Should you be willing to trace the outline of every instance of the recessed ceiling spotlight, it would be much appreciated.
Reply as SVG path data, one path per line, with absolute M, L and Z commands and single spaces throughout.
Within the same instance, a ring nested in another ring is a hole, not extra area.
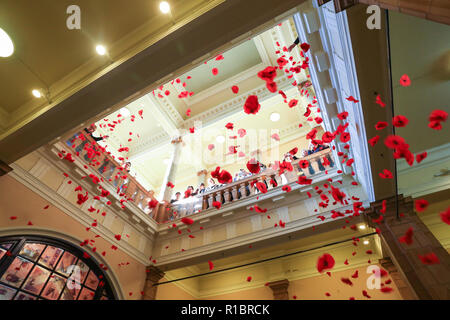
M 124 118 L 128 117 L 131 113 L 129 109 L 125 107 L 124 107 L 119 110 L 119 114 L 121 114 Z
M 363 243 L 364 245 L 368 245 L 369 244 L 369 240 L 364 240 Z
M 162 13 L 166 14 L 170 12 L 170 6 L 168 2 L 166 1 L 162 1 L 161 3 L 160 1 L 160 5 L 159 7 Z
M 220 135 L 216 137 L 216 141 L 219 143 L 223 143 L 225 141 L 225 137 L 221 135 Z
M 271 121 L 276 122 L 280 120 L 280 114 L 275 112 L 273 113 L 271 113 L 270 118 Z
M 12 55 L 14 51 L 14 45 L 11 39 L 7 33 L 4 30 L 0 28 L 0 57 L 8 57 Z
M 102 56 L 106 54 L 106 48 L 102 45 L 97 45 L 96 47 L 96 51 L 99 55 L 103 55 Z
M 361 225 L 360 224 L 359 229 L 364 230 L 366 229 L 366 226 L 365 225 Z
M 33 89 L 32 92 L 33 96 L 37 98 L 41 98 L 42 96 L 41 92 L 39 90 L 35 89 Z

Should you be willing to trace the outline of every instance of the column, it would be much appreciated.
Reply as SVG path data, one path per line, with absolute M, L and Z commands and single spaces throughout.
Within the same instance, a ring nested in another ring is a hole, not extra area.
M 389 256 L 399 272 L 414 294 L 419 299 L 424 299 L 443 300 L 450 299 L 450 275 L 448 271 L 450 267 L 450 255 L 424 224 L 414 211 L 413 206 L 413 201 L 410 197 L 406 198 L 399 194 L 398 199 L 398 211 L 404 216 L 397 218 L 396 212 L 395 197 L 386 199 L 386 210 L 383 216 L 383 221 L 379 224 L 372 221 L 379 218 L 382 205 L 382 200 L 374 202 L 365 212 L 367 221 L 370 226 L 374 228 L 379 228 L 379 234 L 382 242 L 382 246 L 387 251 L 385 255 Z M 433 253 L 438 257 L 440 264 L 424 265 L 417 255 L 423 255 Z M 411 226 L 413 229 L 413 243 L 409 245 L 399 242 L 399 238 L 404 235 Z
M 205 188 L 207 185 L 206 181 L 207 179 L 207 175 L 208 171 L 205 169 L 203 169 L 197 172 L 198 179 L 198 183 L 197 187 L 200 186 L 201 183 L 205 184 Z
M 163 272 L 159 269 L 158 268 L 153 266 L 150 266 L 146 268 L 147 275 L 143 291 L 144 293 L 143 297 L 142 295 L 142 300 L 155 300 L 158 286 L 152 286 L 157 283 L 164 277 L 164 272 Z
M 170 141 L 173 147 L 171 159 L 167 167 L 165 177 L 163 181 L 159 195 L 158 200 L 161 202 L 165 201 L 170 202 L 172 194 L 172 188 L 168 187 L 167 184 L 169 181 L 173 183 L 175 178 L 178 163 L 181 152 L 181 144 L 182 140 L 180 136 Z
M 282 280 L 268 283 L 268 286 L 272 289 L 274 297 L 274 300 L 289 300 L 289 295 L 288 293 L 289 281 L 286 279 Z
M 394 282 L 404 300 L 416 300 L 417 298 L 410 288 L 406 281 L 405 281 L 400 273 L 397 268 L 389 257 L 379 259 L 379 263 L 383 269 L 387 271 L 389 274 L 390 279 Z

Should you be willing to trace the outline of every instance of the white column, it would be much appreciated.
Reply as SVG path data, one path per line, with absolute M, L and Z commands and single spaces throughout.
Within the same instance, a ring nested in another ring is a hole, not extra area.
M 198 179 L 198 183 L 197 187 L 200 186 L 201 183 L 205 184 L 205 188 L 207 185 L 206 186 L 207 175 L 208 171 L 205 169 L 201 170 L 197 172 Z
M 181 153 L 181 141 L 182 143 L 181 136 L 172 140 L 173 151 L 171 159 L 167 167 L 165 177 L 163 181 L 163 185 L 161 187 L 158 199 L 160 202 L 165 201 L 170 202 L 172 194 L 172 188 L 168 187 L 166 183 L 170 182 L 174 183 L 177 167 L 179 161 L 179 157 Z

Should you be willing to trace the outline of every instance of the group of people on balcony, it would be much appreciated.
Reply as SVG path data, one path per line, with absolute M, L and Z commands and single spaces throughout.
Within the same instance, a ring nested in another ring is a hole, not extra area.
M 200 184 L 198 188 L 194 190 L 194 186 L 189 186 L 184 193 L 184 197 L 181 192 L 176 192 L 170 203 L 174 203 L 180 201 L 180 200 L 198 196 L 213 190 L 223 187 L 225 184 L 216 183 L 213 178 L 208 178 L 208 187 L 203 183 Z M 320 144 L 316 145 L 310 144 L 309 148 L 301 151 L 302 158 L 329 148 L 329 146 Z M 241 168 L 234 176 L 233 181 L 234 182 L 246 179 L 254 175 L 254 174 L 245 170 Z M 283 161 L 292 162 L 299 159 L 296 155 L 288 152 L 283 156 Z M 317 159 L 318 168 L 322 172 L 326 170 L 320 159 Z M 330 167 L 334 167 L 334 163 L 330 155 L 326 155 Z M 308 169 L 310 175 L 315 174 L 315 171 L 312 166 L 310 161 Z M 265 171 L 268 167 L 264 164 L 260 162 L 260 173 Z M 249 188 L 247 185 L 246 188 L 247 196 L 250 192 Z M 282 184 L 286 183 L 282 176 Z M 267 181 L 263 180 L 268 188 Z M 303 170 L 298 166 L 299 172 Z M 269 168 L 271 168 L 273 164 L 269 164 Z M 240 193 L 240 189 L 238 192 Z

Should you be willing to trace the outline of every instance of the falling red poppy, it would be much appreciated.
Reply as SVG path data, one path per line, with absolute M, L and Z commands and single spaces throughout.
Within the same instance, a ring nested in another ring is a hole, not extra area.
M 217 201 L 215 201 L 212 203 L 213 207 L 214 207 L 219 210 L 221 207 L 221 202 Z
M 375 126 L 376 131 L 377 130 L 380 130 L 386 128 L 388 125 L 388 123 L 383 121 L 379 121 Z
M 398 115 L 393 118 L 393 125 L 396 127 L 405 127 L 409 122 L 409 121 L 405 116 L 401 115 Z
M 252 173 L 254 174 L 258 174 L 260 171 L 260 163 L 254 159 L 252 159 L 248 161 L 246 165 L 248 170 Z
M 214 76 L 218 74 L 218 69 L 217 68 L 213 68 L 212 71 L 212 73 Z
M 235 85 L 231 87 L 232 92 L 235 94 L 237 94 L 239 91 L 239 87 Z
M 415 208 L 417 212 L 421 212 L 425 210 L 428 206 L 429 204 L 427 200 L 423 199 L 419 199 L 415 200 Z
M 350 96 L 345 99 L 351 102 L 357 103 L 360 101 L 356 99 L 352 96 Z
M 427 156 L 427 152 L 426 151 L 421 153 L 420 153 L 416 155 L 416 159 L 417 163 L 419 163 L 424 160 Z
M 272 82 L 276 76 L 277 75 L 276 68 L 272 66 L 268 66 L 263 70 L 257 73 L 258 77 L 267 82 Z
M 431 252 L 423 256 L 422 255 L 418 255 L 419 259 L 423 262 L 421 263 L 428 265 L 439 264 L 440 262 L 438 258 L 435 253 Z
M 245 104 L 244 105 L 244 112 L 248 114 L 256 114 L 260 110 L 261 106 L 259 103 L 258 98 L 256 95 L 250 95 L 246 100 Z
M 321 273 L 326 270 L 330 270 L 334 267 L 335 263 L 335 261 L 333 257 L 330 254 L 326 253 L 322 255 L 322 256 L 318 258 L 317 265 L 317 269 L 319 273 Z
M 401 76 L 400 81 L 400 85 L 404 86 L 405 87 L 409 86 L 411 85 L 411 81 L 408 75 L 406 74 L 405 74 Z
M 278 88 L 276 83 L 277 82 L 273 81 L 268 82 L 270 81 L 266 82 L 266 87 L 269 91 L 273 93 L 277 92 Z
M 450 225 L 450 208 L 449 206 L 446 210 L 440 213 L 441 220 L 445 223 L 449 225 Z
M 345 111 L 340 113 L 336 116 L 341 120 L 343 120 L 347 119 L 348 115 L 348 112 Z
M 232 130 L 234 127 L 233 123 L 227 123 L 225 126 L 227 129 Z
M 194 222 L 194 220 L 190 218 L 184 217 L 181 220 L 181 222 L 187 225 L 192 225 Z
M 290 100 L 288 104 L 290 108 L 294 107 L 298 104 L 298 100 L 297 99 L 294 99 Z
M 386 105 L 381 99 L 380 95 L 377 95 L 376 100 L 375 102 L 379 105 L 384 108 Z
M 291 191 L 291 187 L 287 185 L 285 186 L 284 187 L 283 185 L 282 190 L 286 192 L 290 192 Z
M 411 245 L 413 242 L 413 229 L 411 226 L 406 232 L 404 235 L 399 238 L 399 241 L 408 245 Z
M 368 140 L 370 141 L 368 141 L 369 143 L 372 147 L 379 141 L 380 137 L 379 135 L 376 136 L 372 138 Z
M 310 45 L 307 43 L 302 43 L 300 46 L 303 51 L 304 52 L 306 53 L 310 49 Z
M 208 260 L 209 268 L 210 271 L 213 270 L 214 266 L 213 262 L 209 261 Z

